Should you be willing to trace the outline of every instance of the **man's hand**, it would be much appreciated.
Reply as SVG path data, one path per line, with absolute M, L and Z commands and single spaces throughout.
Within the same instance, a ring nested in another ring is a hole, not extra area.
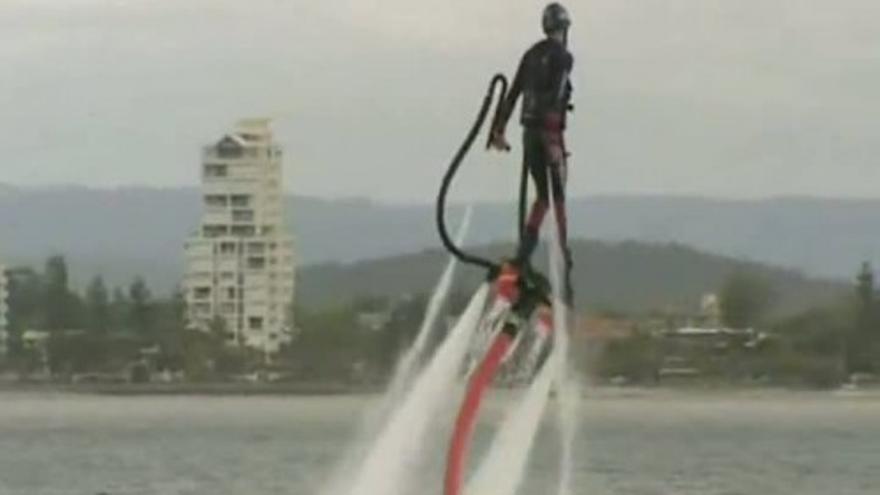
M 507 141 L 503 130 L 496 129 L 492 131 L 491 136 L 489 143 L 490 148 L 500 151 L 510 152 L 511 146 Z

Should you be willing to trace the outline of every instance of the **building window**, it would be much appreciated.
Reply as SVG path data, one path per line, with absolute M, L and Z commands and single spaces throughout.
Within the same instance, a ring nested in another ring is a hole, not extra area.
M 262 234 L 266 235 L 270 235 L 274 233 L 274 226 L 264 225 L 262 228 Z
M 198 314 L 203 314 L 210 313 L 211 307 L 210 303 L 197 303 L 192 305 L 193 311 Z
M 236 244 L 233 242 L 222 242 L 220 245 L 220 254 L 234 254 L 236 251 Z
M 255 330 L 261 330 L 263 327 L 263 317 L 248 317 L 248 325 L 250 329 Z
M 226 136 L 216 144 L 216 152 L 220 157 L 229 158 L 237 158 L 242 156 L 243 152 L 243 148 L 236 140 L 229 136 Z
M 254 254 L 263 254 L 265 251 L 265 244 L 261 242 L 252 242 L 248 244 L 248 252 Z
M 228 234 L 228 227 L 224 225 L 205 225 L 203 228 L 203 236 L 211 238 L 224 236 Z
M 232 215 L 233 221 L 242 222 L 250 222 L 254 220 L 254 214 L 253 210 L 233 210 Z
M 196 287 L 194 290 L 194 297 L 197 299 L 205 299 L 210 297 L 211 289 L 210 287 Z
M 231 232 L 232 236 L 243 237 L 251 237 L 255 235 L 255 227 L 251 225 L 238 225 L 232 227 Z
M 265 258 L 261 257 L 249 257 L 247 261 L 247 265 L 249 269 L 262 269 L 266 266 L 266 262 Z
M 251 203 L 251 196 L 244 194 L 237 194 L 231 196 L 230 200 L 231 206 L 236 207 L 249 207 Z
M 228 203 L 228 197 L 225 195 L 206 195 L 204 199 L 206 206 L 213 207 L 226 207 Z
M 224 280 L 227 280 L 234 279 L 235 276 L 233 272 L 225 271 L 221 273 L 220 278 Z
M 227 288 L 227 298 L 232 299 L 234 299 L 236 294 L 235 288 L 229 287 L 231 288 Z
M 207 178 L 220 178 L 228 176 L 228 169 L 227 165 L 223 164 L 204 164 L 204 176 Z

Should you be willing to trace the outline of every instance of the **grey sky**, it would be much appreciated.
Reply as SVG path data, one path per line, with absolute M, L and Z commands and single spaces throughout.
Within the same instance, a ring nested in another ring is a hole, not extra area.
M 469 125 L 493 70 L 512 71 L 522 50 L 539 37 L 538 16 L 544 1 L 482 0 L 291 1 L 273 0 L 3 0 L 0 4 L 0 59 L 5 69 L 0 75 L 0 182 L 28 185 L 72 183 L 106 186 L 123 184 L 190 185 L 197 183 L 198 150 L 241 116 L 275 116 L 277 136 L 287 149 L 286 186 L 295 193 L 328 196 L 363 196 L 396 201 L 431 200 L 443 168 Z M 575 87 L 577 108 L 569 138 L 573 155 L 571 193 L 689 193 L 734 197 L 798 194 L 878 197 L 880 141 L 873 118 L 880 115 L 880 8 L 875 0 L 582 0 L 567 2 L 573 13 L 572 49 L 576 55 Z M 458 190 L 458 197 L 504 198 L 511 195 L 518 157 L 489 157 L 478 153 Z

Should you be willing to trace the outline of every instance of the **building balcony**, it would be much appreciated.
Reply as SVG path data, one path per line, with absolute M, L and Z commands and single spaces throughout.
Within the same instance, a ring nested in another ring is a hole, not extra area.
M 252 159 L 281 158 L 281 151 L 275 147 L 255 146 L 250 146 L 235 148 L 221 149 L 214 145 L 209 145 L 202 148 L 202 157 L 206 160 L 219 160 L 228 161 Z
M 252 237 L 256 235 L 256 229 L 254 225 L 233 225 L 229 232 L 231 236 L 238 237 Z
M 207 238 L 214 238 L 227 236 L 230 234 L 230 230 L 227 225 L 207 224 L 202 227 L 202 235 Z
M 250 209 L 233 209 L 231 215 L 233 222 L 240 223 L 251 223 L 254 221 L 255 215 L 254 211 Z

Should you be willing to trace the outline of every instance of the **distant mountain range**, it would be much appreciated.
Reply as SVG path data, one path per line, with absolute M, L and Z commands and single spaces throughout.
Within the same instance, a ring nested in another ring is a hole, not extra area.
M 572 200 L 569 213 L 572 236 L 613 242 L 629 240 L 651 243 L 675 242 L 709 252 L 796 269 L 812 276 L 850 279 L 862 260 L 880 258 L 880 200 L 850 200 L 787 198 L 753 201 L 728 201 L 692 197 L 600 196 Z M 136 274 L 143 274 L 157 291 L 166 292 L 178 282 L 182 266 L 182 245 L 186 236 L 196 227 L 201 209 L 198 189 L 124 188 L 108 190 L 77 187 L 23 188 L 0 185 L 0 259 L 7 264 L 24 263 L 38 265 L 53 252 L 67 255 L 75 282 L 81 284 L 94 273 L 103 273 L 113 283 L 123 283 Z M 438 247 L 432 205 L 389 204 L 360 200 L 331 200 L 294 196 L 287 199 L 287 217 L 296 240 L 300 265 L 362 261 Z M 484 244 L 512 239 L 515 222 L 515 204 L 478 203 L 469 243 Z M 461 215 L 461 206 L 453 206 L 449 215 L 452 220 Z
M 613 242 L 579 240 L 572 243 L 573 256 L 577 261 L 573 274 L 578 307 L 599 310 L 647 311 L 661 309 L 692 311 L 697 309 L 702 295 L 719 290 L 728 275 L 737 271 L 745 271 L 762 280 L 772 290 L 774 314 L 789 314 L 817 305 L 839 301 L 854 290 L 849 284 L 810 278 L 793 271 L 701 252 L 677 244 L 647 244 L 633 241 Z M 425 293 L 431 290 L 448 256 L 445 251 L 435 249 L 418 253 L 350 263 L 319 264 L 303 268 L 299 273 L 298 303 L 308 307 L 341 305 L 357 296 L 380 295 L 398 297 L 403 294 Z M 456 279 L 459 289 L 470 292 L 486 275 L 479 269 L 465 267 Z M 512 249 L 512 245 L 493 245 L 477 250 L 494 258 L 501 258 Z M 534 256 L 536 261 L 546 260 L 546 253 L 539 252 Z

